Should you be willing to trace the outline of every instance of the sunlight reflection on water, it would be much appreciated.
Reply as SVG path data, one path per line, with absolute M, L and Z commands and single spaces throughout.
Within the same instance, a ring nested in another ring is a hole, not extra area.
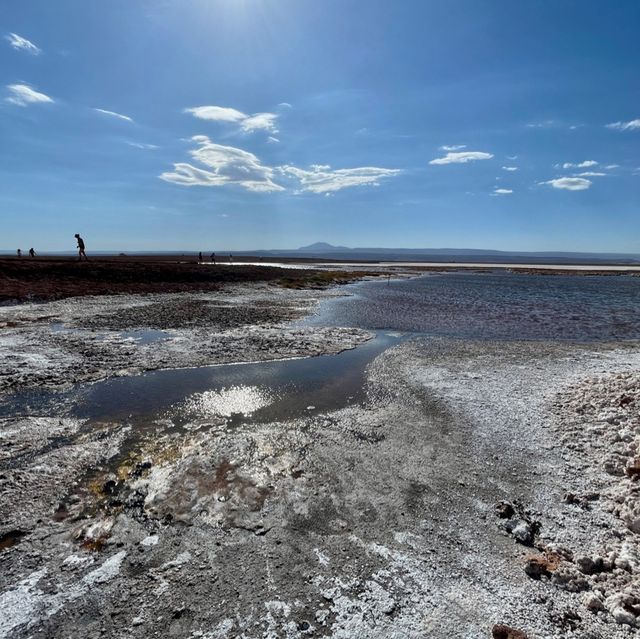
M 228 417 L 239 414 L 249 416 L 258 410 L 272 404 L 276 399 L 275 395 L 266 389 L 256 386 L 249 386 L 235 385 L 220 390 L 210 391 L 195 394 L 186 400 L 184 407 L 185 411 L 203 417 Z

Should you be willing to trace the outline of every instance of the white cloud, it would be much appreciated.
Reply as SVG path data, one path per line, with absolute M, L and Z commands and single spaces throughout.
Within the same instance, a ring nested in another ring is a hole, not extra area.
M 285 190 L 273 181 L 274 169 L 264 165 L 260 161 L 254 154 L 234 147 L 220 145 L 213 142 L 206 136 L 199 135 L 192 138 L 198 147 L 189 152 L 193 158 L 208 169 L 199 168 L 187 163 L 180 163 L 174 164 L 174 172 L 163 172 L 159 177 L 168 182 L 188 186 L 220 186 L 235 184 L 253 192 L 271 192 Z
M 518 167 L 512 166 L 503 166 L 502 169 L 509 172 L 513 172 L 518 170 Z
M 464 152 L 449 152 L 444 158 L 436 158 L 428 163 L 432 165 L 440 165 L 456 163 L 466 163 L 478 160 L 485 160 L 493 158 L 493 154 L 483 152 L 468 151 Z
M 17 34 L 13 33 L 9 33 L 5 38 L 15 50 L 24 51 L 33 55 L 38 55 L 42 52 L 41 49 L 32 42 L 25 38 Z
M 287 102 L 282 102 L 278 104 L 278 107 L 281 107 L 287 109 L 291 109 L 293 108 L 291 104 Z
M 257 113 L 244 119 L 241 123 L 241 127 L 244 132 L 250 133 L 259 130 L 264 130 L 273 133 L 279 133 L 275 125 L 276 123 L 277 115 L 272 113 Z
M 302 190 L 325 195 L 347 188 L 361 186 L 379 186 L 380 180 L 399 174 L 400 170 L 375 167 L 365 167 L 346 169 L 338 169 L 332 170 L 329 165 L 311 165 L 311 170 L 306 170 L 288 165 L 279 167 L 281 173 L 295 178 L 301 182 Z
M 467 145 L 444 145 L 439 147 L 440 150 L 447 151 L 458 151 L 462 149 L 466 148 Z
M 603 168 L 607 170 L 612 170 L 620 167 L 620 165 L 616 164 L 610 164 L 612 165 L 607 165 Z
M 273 113 L 257 113 L 252 115 L 248 115 L 238 110 L 231 108 L 215 106 L 198 106 L 200 107 L 186 108 L 184 111 L 193 115 L 194 117 L 205 120 L 239 124 L 244 132 L 249 133 L 259 130 L 263 130 L 273 133 L 277 133 L 276 122 L 278 115 Z
M 133 119 L 131 117 L 112 111 L 99 108 L 94 108 L 95 111 L 109 116 L 124 120 L 129 122 L 133 122 Z
M 506 155 L 507 159 L 511 160 L 515 160 L 519 157 L 516 155 L 512 156 L 507 156 Z
M 7 88 L 11 94 L 10 96 L 6 98 L 6 101 L 19 106 L 26 106 L 30 104 L 45 103 L 51 103 L 55 101 L 52 98 L 42 93 L 36 91 L 26 84 L 14 84 L 12 85 L 7 85 Z
M 562 166 L 563 169 L 568 169 L 587 168 L 599 165 L 598 161 L 591 160 L 587 160 L 580 163 L 564 163 Z
M 281 141 L 277 138 L 272 136 L 270 136 L 267 138 L 267 142 L 272 143 L 278 143 Z
M 634 130 L 640 129 L 640 119 L 636 119 L 626 122 L 619 121 L 607 124 L 606 127 L 612 129 L 623 131 Z
M 228 122 L 238 122 L 247 118 L 247 115 L 235 109 L 216 106 L 199 106 L 201 107 L 185 108 L 184 112 L 192 114 L 194 117 L 205 120 Z
M 492 194 L 493 195 L 498 195 L 496 196 L 505 195 L 509 195 L 513 193 L 513 189 L 500 188 L 496 188 Z
M 152 144 L 143 143 L 127 141 L 127 145 L 137 148 L 147 150 L 156 150 L 160 147 L 159 146 Z
M 578 177 L 594 177 L 607 176 L 608 174 L 601 172 L 588 171 L 575 174 Z
M 578 177 L 562 177 L 539 183 L 551 185 L 553 188 L 573 191 L 588 190 L 592 183 L 590 180 Z

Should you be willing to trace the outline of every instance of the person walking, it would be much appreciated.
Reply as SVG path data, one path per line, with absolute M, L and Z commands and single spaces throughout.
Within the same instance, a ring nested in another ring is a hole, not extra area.
M 215 252 L 212 252 L 210 258 L 211 256 L 211 261 L 215 266 L 216 262 L 216 256 Z
M 203 261 L 203 257 L 202 252 L 199 252 L 198 256 L 198 260 L 201 264 Z
M 85 249 L 85 245 L 84 241 L 78 233 L 77 233 L 73 236 L 76 238 L 77 242 L 78 253 L 79 257 L 79 261 L 82 261 L 82 257 L 84 257 L 86 261 L 88 261 L 88 257 L 86 256 Z
M 30 248 L 29 251 L 29 256 L 32 258 L 36 256 L 34 248 Z
M 20 248 L 18 248 L 16 254 L 17 252 L 17 257 L 20 258 L 21 258 L 22 254 L 22 252 Z

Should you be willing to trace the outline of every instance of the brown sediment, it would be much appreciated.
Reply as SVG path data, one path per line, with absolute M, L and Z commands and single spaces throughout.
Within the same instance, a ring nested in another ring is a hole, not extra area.
M 86 295 L 105 295 L 127 293 L 169 293 L 219 290 L 225 284 L 256 282 L 268 282 L 292 288 L 313 287 L 324 287 L 357 279 L 365 273 L 350 271 L 320 271 L 312 269 L 288 269 L 269 266 L 200 264 L 185 258 L 181 261 L 158 258 L 129 257 L 125 258 L 102 258 L 83 263 L 66 258 L 51 258 L 32 260 L 0 259 L 0 302 L 46 301 Z
M 20 541 L 20 539 L 26 535 L 26 532 L 19 530 L 11 530 L 1 535 L 0 536 L 0 551 L 3 551 L 13 546 Z

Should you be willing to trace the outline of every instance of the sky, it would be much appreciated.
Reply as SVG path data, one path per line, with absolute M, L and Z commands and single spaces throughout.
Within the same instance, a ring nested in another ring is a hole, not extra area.
M 640 253 L 640 3 L 636 0 L 529 0 L 109 0 L 4 0 L 0 6 L 0 249 L 73 250 L 79 232 L 90 250 L 223 250 L 295 248 L 318 241 L 355 247 L 462 248 L 622 252 Z

